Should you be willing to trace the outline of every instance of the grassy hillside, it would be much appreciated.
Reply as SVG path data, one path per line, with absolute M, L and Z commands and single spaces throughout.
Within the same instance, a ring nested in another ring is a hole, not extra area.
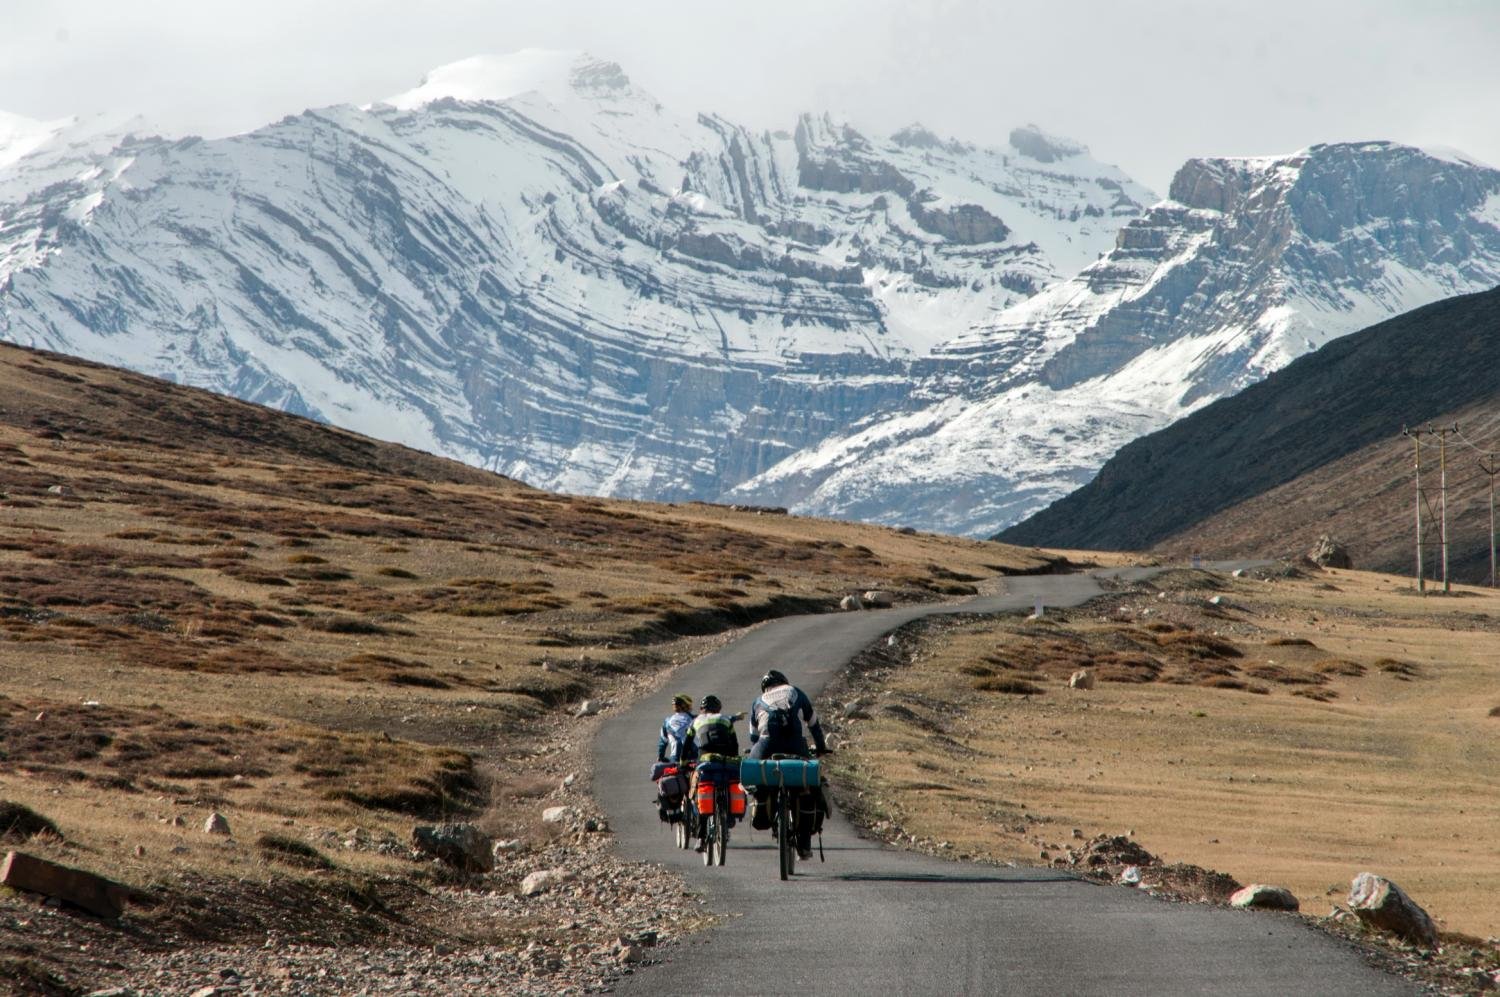
M 1170 427 L 1127 445 L 1084 487 L 998 536 L 1006 542 L 1137 551 L 1163 545 L 1175 550 L 1202 542 L 1207 553 L 1299 553 L 1317 532 L 1332 532 L 1354 545 L 1359 565 L 1403 571 L 1410 565 L 1410 534 L 1401 542 L 1403 525 L 1411 518 L 1410 443 L 1399 436 L 1402 425 L 1461 419 L 1471 439 L 1500 448 L 1488 415 L 1500 394 L 1500 294 L 1498 290 L 1437 302 L 1329 344 L 1238 395 L 1216 403 Z M 1460 491 L 1450 497 L 1458 526 L 1454 533 L 1454 564 L 1471 581 L 1482 577 L 1477 558 L 1485 543 L 1473 506 L 1482 490 L 1472 482 L 1473 453 L 1456 446 L 1450 451 Z
M 529 858 L 557 845 L 537 816 L 550 802 L 589 807 L 582 784 L 559 797 L 562 775 L 584 766 L 591 722 L 572 719 L 580 699 L 636 696 L 717 632 L 789 611 L 828 609 L 848 590 L 881 586 L 908 600 L 959 597 L 1004 571 L 1037 568 L 1038 557 L 1003 545 L 709 506 L 670 507 L 547 494 L 464 466 L 232 400 L 51 354 L 0 345 L 0 772 L 0 798 L 28 806 L 59 824 L 63 839 L 32 838 L 23 847 L 115 878 L 140 891 L 122 932 L 100 930 L 79 950 L 76 921 L 35 922 L 35 901 L 1 894 L 0 978 L 94 982 L 173 945 L 282 937 L 344 943 L 381 933 L 553 944 L 530 913 L 509 911 L 457 928 L 448 901 L 423 893 L 433 874 L 405 848 L 414 822 L 458 815 L 523 845 L 493 889 L 510 892 Z M 197 830 L 213 809 L 229 817 L 233 839 L 213 838 Z M 604 937 L 622 916 L 596 912 L 590 921 Z M 603 910 L 616 901 L 579 894 Z

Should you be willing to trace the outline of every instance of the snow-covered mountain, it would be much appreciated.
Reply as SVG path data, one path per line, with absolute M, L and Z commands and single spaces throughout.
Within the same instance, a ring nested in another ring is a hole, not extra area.
M 1086 481 L 1121 444 L 1244 386 L 1321 343 L 1421 303 L 1500 283 L 1500 173 L 1458 156 L 1385 143 L 1326 145 L 1278 159 L 1189 161 L 1163 202 L 1080 146 L 1027 126 L 996 150 L 944 139 L 916 125 L 881 139 L 813 114 L 772 133 L 667 110 L 612 64 L 569 53 L 533 51 L 450 64 L 389 101 L 308 111 L 240 136 L 210 141 L 149 136 L 143 127 L 0 119 L 0 338 L 90 357 L 262 402 L 499 470 L 545 488 L 667 499 L 730 497 L 820 513 L 974 533 L 999 530 Z
M 957 333 L 986 328 L 1007 308 L 1066 278 L 1110 248 L 1120 224 L 1140 216 L 1153 196 L 1116 169 L 1093 161 L 1083 147 L 1021 128 L 1006 149 L 979 149 L 912 127 L 878 140 L 824 117 L 806 115 L 784 132 L 756 132 L 712 116 L 679 117 L 635 86 L 617 66 L 580 55 L 534 51 L 465 61 L 435 71 L 416 89 L 371 106 L 315 109 L 241 136 L 206 142 L 17 127 L 31 147 L 0 174 L 0 337 L 163 375 L 457 457 L 549 488 L 659 498 L 712 497 L 862 419 L 905 405 L 934 349 Z
M 889 522 L 917 519 L 936 528 L 986 535 L 1021 519 L 1086 482 L 1119 447 L 1218 398 L 1229 396 L 1328 341 L 1430 301 L 1500 285 L 1500 172 L 1452 153 L 1374 142 L 1318 146 L 1281 158 L 1191 160 L 1174 177 L 1169 198 L 1123 228 L 1114 251 L 1085 270 L 934 349 L 933 361 L 952 390 L 919 389 L 905 412 L 868 421 L 792 457 L 731 493 L 745 500 L 788 500 L 804 511 Z

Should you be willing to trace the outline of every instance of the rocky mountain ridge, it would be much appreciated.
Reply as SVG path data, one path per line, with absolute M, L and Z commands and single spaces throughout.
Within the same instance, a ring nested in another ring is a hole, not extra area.
M 1081 484 L 1123 443 L 1245 386 L 1320 343 L 1407 307 L 1500 282 L 1500 172 L 1388 142 L 1322 146 L 1279 159 L 1190 161 L 1164 203 L 1080 146 L 1029 127 L 1013 131 L 1007 148 L 983 150 L 912 125 L 883 140 L 821 115 L 804 115 L 786 131 L 753 131 L 713 115 L 677 116 L 633 84 L 619 66 L 570 54 L 533 51 L 454 63 L 385 103 L 309 111 L 235 138 L 174 140 L 73 128 L 12 130 L 33 145 L 0 173 L 0 338 L 134 367 L 455 457 L 550 489 L 664 499 L 723 498 L 980 535 L 1004 527 Z
M 965 370 L 966 383 L 948 392 L 916 392 L 914 405 L 897 417 L 872 420 L 796 456 L 732 493 L 747 500 L 788 499 L 807 511 L 897 522 L 903 507 L 920 508 L 926 523 L 958 532 L 995 532 L 1085 483 L 1124 444 L 1249 385 L 1338 336 L 1431 301 L 1500 284 L 1500 172 L 1466 160 L 1387 142 L 1316 146 L 1287 158 L 1189 161 L 1174 178 L 1170 198 L 1123 226 L 1113 251 L 1078 274 L 1001 313 L 981 330 L 956 337 L 934 350 L 934 359 Z
M 1163 549 L 1175 555 L 1197 552 L 1213 557 L 1295 556 L 1306 552 L 1320 534 L 1330 533 L 1347 544 L 1356 566 L 1403 573 L 1413 568 L 1412 443 L 1401 435 L 1402 426 L 1461 425 L 1462 435 L 1448 440 L 1451 564 L 1456 577 L 1479 582 L 1488 575 L 1487 482 L 1479 470 L 1477 449 L 1495 449 L 1500 428 L 1494 403 L 1500 398 L 1500 341 L 1493 335 L 1500 321 L 1500 288 L 1430 304 L 1326 345 L 1249 388 L 1123 447 L 1089 484 L 999 535 L 1007 542 L 1098 549 Z M 1437 503 L 1436 441 L 1423 458 L 1430 505 Z M 1427 509 L 1428 569 L 1435 567 L 1438 549 L 1435 508 Z
M 822 116 L 803 116 L 790 132 L 758 133 L 712 116 L 677 117 L 632 84 L 618 66 L 583 57 L 525 53 L 506 60 L 470 60 L 431 74 L 418 89 L 373 106 L 320 108 L 226 140 L 55 141 L 9 168 L 0 181 L 0 337 L 149 371 L 463 459 L 550 488 L 670 499 L 712 497 L 853 420 L 878 412 L 913 389 L 912 363 L 948 335 L 1064 277 L 1107 247 L 1119 222 L 1138 214 L 1151 195 L 1117 170 L 1033 136 L 1048 161 L 941 140 L 915 126 L 884 142 Z

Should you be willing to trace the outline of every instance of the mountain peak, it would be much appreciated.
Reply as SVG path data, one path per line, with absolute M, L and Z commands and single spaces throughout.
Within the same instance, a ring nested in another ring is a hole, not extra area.
M 406 111 L 442 99 L 469 101 L 501 101 L 529 92 L 539 92 L 551 97 L 574 94 L 595 97 L 614 95 L 631 89 L 631 82 L 618 64 L 595 58 L 586 52 L 529 48 L 505 55 L 478 55 L 447 64 L 430 71 L 415 88 L 387 99 L 385 103 Z
M 1012 130 L 1009 136 L 1009 143 L 1018 153 L 1040 162 L 1049 163 L 1079 155 L 1089 154 L 1087 146 L 1072 140 L 1049 134 L 1033 123 Z

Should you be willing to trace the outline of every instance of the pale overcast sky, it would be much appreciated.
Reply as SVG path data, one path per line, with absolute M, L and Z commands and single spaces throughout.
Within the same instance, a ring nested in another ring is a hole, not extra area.
M 1001 143 L 1012 126 L 1030 121 L 1079 140 L 1162 194 L 1180 161 L 1192 155 L 1283 153 L 1320 141 L 1382 138 L 1455 147 L 1500 166 L 1500 0 L 1033 0 L 1017 4 L 976 0 L 760 0 L 750 3 L 638 0 L 401 0 L 0 0 L 0 109 L 40 119 L 96 112 L 139 112 L 169 130 L 214 135 L 242 131 L 309 106 L 367 102 L 413 87 L 427 69 L 471 55 L 536 47 L 582 49 L 618 61 L 636 82 L 682 113 L 711 110 L 755 126 L 788 127 L 801 110 L 829 110 L 878 133 L 918 120 L 941 133 L 983 143 Z

